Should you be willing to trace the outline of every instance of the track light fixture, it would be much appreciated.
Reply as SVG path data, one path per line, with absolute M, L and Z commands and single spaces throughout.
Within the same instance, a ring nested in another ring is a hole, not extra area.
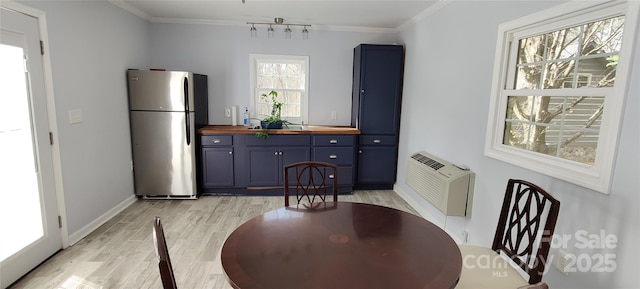
M 299 24 L 285 23 L 283 18 L 278 17 L 274 19 L 273 23 L 248 22 L 246 23 L 252 26 L 250 28 L 251 37 L 256 39 L 257 35 L 257 30 L 256 25 L 263 25 L 268 26 L 267 30 L 267 34 L 269 38 L 273 38 L 275 31 L 273 26 L 284 26 L 285 39 L 291 39 L 292 31 L 291 27 L 297 26 L 302 27 L 302 39 L 306 40 L 309 39 L 309 32 L 308 27 L 312 26 L 309 24 Z

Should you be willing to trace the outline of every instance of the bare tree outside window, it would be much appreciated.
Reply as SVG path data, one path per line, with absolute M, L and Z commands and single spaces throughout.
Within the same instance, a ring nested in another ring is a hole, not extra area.
M 587 164 L 594 165 L 602 115 L 604 111 L 605 94 L 584 93 L 589 89 L 614 87 L 618 57 L 621 46 L 624 23 L 624 15 L 520 39 L 518 43 L 517 58 L 513 72 L 513 91 L 526 91 L 526 96 L 519 93 L 507 94 L 508 102 L 506 112 L 503 144 Z
M 281 113 L 284 118 L 301 116 L 301 110 L 302 94 L 305 88 L 305 75 L 303 65 L 292 63 L 263 62 L 257 64 L 257 86 L 259 95 L 266 94 L 273 90 L 278 92 L 278 101 L 284 104 Z M 262 99 L 257 103 L 257 111 L 258 115 L 269 115 L 271 106 L 266 100 Z

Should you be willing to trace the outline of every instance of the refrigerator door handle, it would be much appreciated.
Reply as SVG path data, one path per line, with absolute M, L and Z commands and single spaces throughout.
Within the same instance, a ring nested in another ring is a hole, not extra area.
M 190 110 L 189 99 L 189 84 L 188 79 L 186 76 L 184 79 L 184 83 L 183 87 L 184 91 L 183 93 L 184 97 L 185 115 L 186 133 L 186 145 L 190 145 L 191 141 L 190 128 L 190 115 L 189 108 Z

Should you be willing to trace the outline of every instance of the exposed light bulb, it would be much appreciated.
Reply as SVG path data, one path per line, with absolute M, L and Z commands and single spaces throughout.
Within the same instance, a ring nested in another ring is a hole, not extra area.
M 268 38 L 273 38 L 274 36 L 274 30 L 272 26 L 273 25 L 269 25 L 269 27 L 267 31 L 268 31 Z
M 287 26 L 285 30 L 284 29 L 285 34 L 285 38 L 288 39 L 292 38 L 291 37 L 291 35 L 292 31 L 288 25 Z
M 250 27 L 251 38 L 256 38 L 257 36 L 257 30 L 255 26 L 255 25 L 252 24 L 251 29 Z

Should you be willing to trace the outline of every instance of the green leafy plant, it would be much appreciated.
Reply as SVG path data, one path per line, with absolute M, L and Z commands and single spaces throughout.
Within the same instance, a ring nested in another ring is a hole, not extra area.
M 266 94 L 262 94 L 261 96 L 264 101 L 271 104 L 271 114 L 261 120 L 261 124 L 262 130 L 255 133 L 257 137 L 266 138 L 268 137 L 268 130 L 275 126 L 280 127 L 284 126 L 288 127 L 288 125 L 293 123 L 288 121 L 281 118 L 281 112 L 283 104 L 282 102 L 278 101 L 278 95 L 277 91 L 273 90 Z
M 283 103 L 278 101 L 277 96 L 278 98 L 278 94 L 274 89 L 267 94 L 262 94 L 261 97 L 267 102 L 269 102 L 269 96 L 271 96 L 272 109 L 271 114 L 270 116 L 265 119 L 280 120 L 281 118 L 281 111 L 283 104 Z
M 266 131 L 258 131 L 255 133 L 256 137 L 264 138 L 264 139 L 268 138 L 269 135 L 268 134 Z

